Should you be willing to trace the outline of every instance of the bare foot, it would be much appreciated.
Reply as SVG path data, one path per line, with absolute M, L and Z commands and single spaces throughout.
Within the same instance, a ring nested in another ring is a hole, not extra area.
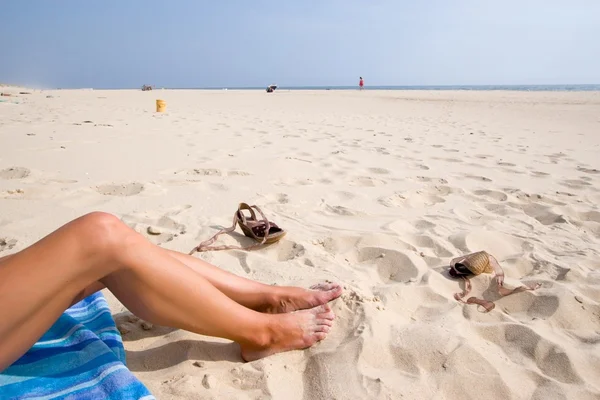
M 294 287 L 279 287 L 271 303 L 267 305 L 261 311 L 269 313 L 285 313 L 312 308 L 321 305 L 325 304 L 337 298 L 341 295 L 343 290 L 339 284 L 323 282 L 313 286 L 309 289 Z
M 304 349 L 312 346 L 326 337 L 331 328 L 335 316 L 329 305 L 325 304 L 320 306 L 305 310 L 288 313 L 273 315 L 273 321 L 270 331 L 270 336 L 263 345 L 241 345 L 241 350 L 242 358 L 246 361 L 253 361 L 276 353 L 293 350 Z

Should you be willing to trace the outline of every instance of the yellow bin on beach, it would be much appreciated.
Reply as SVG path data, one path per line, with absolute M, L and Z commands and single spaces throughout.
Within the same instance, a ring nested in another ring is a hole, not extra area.
M 165 112 L 166 110 L 166 102 L 163 100 L 158 100 L 157 98 L 156 103 L 156 112 Z

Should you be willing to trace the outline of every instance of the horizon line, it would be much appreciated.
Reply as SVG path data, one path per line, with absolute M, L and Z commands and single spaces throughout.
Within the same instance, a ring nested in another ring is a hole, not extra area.
M 365 86 L 364 90 L 401 89 L 454 88 L 513 88 L 517 87 L 524 88 L 535 88 L 586 87 L 600 87 L 600 83 L 576 83 L 563 83 L 559 84 L 459 84 L 403 85 L 375 85 Z M 156 90 L 226 90 L 263 90 L 268 86 L 216 86 L 194 87 L 174 87 L 151 85 Z M 277 85 L 279 90 L 308 89 L 323 90 L 332 89 L 349 89 L 358 88 L 358 85 L 301 85 L 287 86 Z M 80 89 L 111 90 L 138 90 L 142 85 L 134 87 L 68 87 L 40 88 L 40 90 L 76 90 Z M 28 87 L 28 85 L 8 84 L 0 84 L 6 87 Z

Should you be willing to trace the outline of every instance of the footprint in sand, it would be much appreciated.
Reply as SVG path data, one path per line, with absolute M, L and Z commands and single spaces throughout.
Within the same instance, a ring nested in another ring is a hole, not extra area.
M 186 171 L 188 175 L 212 176 L 222 176 L 223 174 L 220 170 L 214 169 L 192 169 Z
M 14 179 L 22 179 L 30 175 L 30 170 L 26 168 L 22 167 L 11 167 L 1 170 L 0 171 L 0 179 L 7 179 L 5 180 Z
M 333 206 L 328 204 L 323 201 L 322 200 L 321 206 L 324 210 L 326 215 L 327 214 L 332 214 L 342 216 L 353 216 L 362 215 L 364 214 L 358 211 L 352 210 L 343 206 L 337 205 Z
M 227 176 L 250 176 L 251 174 L 247 172 L 238 170 L 224 171 L 216 169 L 212 169 L 197 169 L 181 170 L 174 173 L 177 174 L 184 174 L 192 176 L 212 176 L 216 177 Z
M 548 154 L 544 156 L 551 158 L 562 158 L 566 157 L 566 154 L 561 152 L 558 153 Z
M 568 398 L 566 394 L 561 387 L 559 383 L 554 381 L 548 380 L 541 380 L 541 383 L 537 385 L 536 389 L 529 400 L 545 400 L 550 399 L 563 400 L 567 400 Z
M 533 171 L 532 170 L 531 175 L 538 177 L 546 177 L 550 175 L 550 174 L 545 172 L 539 171 Z
M 415 229 L 421 232 L 428 231 L 434 229 L 437 225 L 429 221 L 422 219 L 414 222 L 414 225 L 413 223 Z
M 257 392 L 261 392 L 262 395 L 256 398 L 270 398 L 270 393 L 267 384 L 268 380 L 265 371 L 255 363 L 251 363 L 235 367 L 229 371 L 232 377 L 231 380 L 234 387 L 245 392 L 248 391 Z M 203 385 L 207 388 L 206 383 L 210 381 L 205 378 L 203 381 Z M 205 375 L 206 378 L 209 375 Z
M 327 339 L 316 348 L 307 353 L 309 357 L 304 370 L 304 399 L 339 398 L 339 393 L 352 393 L 351 398 L 361 399 L 376 398 L 381 381 L 370 378 L 362 373 L 359 368 L 330 368 L 331 365 L 350 365 L 360 358 L 364 350 L 365 341 L 364 336 L 369 330 L 365 310 L 365 297 L 353 290 L 346 290 L 334 305 L 334 311 L 336 315 L 336 327 L 330 334 Z
M 435 180 L 440 184 L 446 184 L 448 183 L 447 180 L 446 180 L 442 178 L 431 177 L 421 176 L 417 176 L 416 179 L 417 181 L 422 182 L 431 182 Z
M 278 243 L 277 250 L 277 260 L 281 262 L 288 261 L 292 260 L 296 258 L 301 257 L 305 254 L 305 247 L 302 245 L 293 241 L 284 240 Z
M 443 161 L 445 161 L 455 163 L 462 163 L 463 161 L 463 160 L 455 158 L 436 158 Z M 435 158 L 434 156 L 433 158 Z
M 243 171 L 236 170 L 232 170 L 227 173 L 228 176 L 250 176 L 251 174 L 247 172 Z
M 368 169 L 371 173 L 384 175 L 390 173 L 390 171 L 384 168 L 380 168 L 374 167 Z
M 353 165 L 360 163 L 357 160 L 353 159 L 351 159 L 340 157 L 340 161 L 350 164 L 354 164 Z
M 540 372 L 546 376 L 559 382 L 567 384 L 579 384 L 583 381 L 578 372 L 574 369 L 566 349 L 542 337 L 530 327 L 521 324 L 507 323 L 505 324 L 490 324 L 478 326 L 475 329 L 479 331 L 481 337 L 492 342 L 498 341 L 498 338 L 502 338 L 505 343 L 501 348 L 509 359 L 516 363 L 523 363 L 524 358 L 539 368 Z
M 574 179 L 570 180 L 565 180 L 559 183 L 570 188 L 578 189 L 591 185 L 590 183 L 583 180 L 579 180 Z
M 418 191 L 413 193 L 401 192 L 397 192 L 392 195 L 379 198 L 378 202 L 383 205 L 390 208 L 403 206 L 414 207 L 431 206 L 440 203 L 444 203 L 446 200 L 438 195 L 430 193 L 422 193 Z
M 443 246 L 435 239 L 430 236 L 424 235 L 404 235 L 403 240 L 412 245 L 420 252 L 420 248 L 431 249 L 435 256 L 444 258 L 453 256 L 453 253 L 448 249 Z
M 374 187 L 384 185 L 387 183 L 386 181 L 369 177 L 357 177 L 350 181 L 350 185 L 354 186 L 365 187 Z
M 122 312 L 113 316 L 116 325 L 121 334 L 124 341 L 134 341 L 152 337 L 162 336 L 177 330 L 175 328 L 165 327 L 153 324 L 140 318 L 129 312 Z
M 508 196 L 504 193 L 496 191 L 490 190 L 477 190 L 473 192 L 473 193 L 479 196 L 482 196 L 491 198 L 497 201 L 501 201 L 502 202 L 507 200 Z
M 275 203 L 282 204 L 287 204 L 290 202 L 290 198 L 288 194 L 284 193 L 268 193 L 259 201 L 263 204 Z
M 510 214 L 511 212 L 509 208 L 504 205 L 495 203 L 487 203 L 489 204 L 484 204 L 485 209 L 497 215 L 501 216 L 505 216 Z
M 583 172 L 591 174 L 600 174 L 600 170 L 596 169 L 592 169 L 583 167 L 577 167 L 577 170 Z
M 486 177 L 482 176 L 478 176 L 470 175 L 467 174 L 463 176 L 466 178 L 467 178 L 480 181 L 487 182 L 492 182 L 492 180 Z
M 414 280 L 419 275 L 419 270 L 410 258 L 403 253 L 394 250 L 375 247 L 363 247 L 358 252 L 358 261 L 361 263 L 370 263 L 376 265 L 379 276 L 383 283 L 400 282 L 408 282 Z
M 406 202 L 407 201 L 407 197 L 402 193 L 395 193 L 391 195 L 379 198 L 378 202 L 386 207 L 390 208 L 403 206 Z
M 552 295 L 535 295 L 530 292 L 517 297 L 513 296 L 502 300 L 502 309 L 513 317 L 526 323 L 532 320 L 532 318 L 545 320 L 553 316 L 560 306 L 559 297 Z
M 289 198 L 288 194 L 282 193 L 280 193 L 276 195 L 276 201 L 280 204 L 285 204 L 289 203 Z
M 596 211 L 591 211 L 587 212 L 583 212 L 578 214 L 580 219 L 583 221 L 589 221 L 593 222 L 600 223 L 600 212 Z
M 122 217 L 122 221 L 134 230 L 148 238 L 153 244 L 160 244 L 172 241 L 176 236 L 187 234 L 187 227 L 182 223 L 178 222 L 175 218 L 180 214 L 191 207 L 190 205 L 184 205 L 166 211 L 162 216 L 155 217 L 148 213 L 125 215 Z
M 525 240 L 506 234 L 494 231 L 490 231 L 483 229 L 478 229 L 467 232 L 461 232 L 453 234 L 448 237 L 448 241 L 457 249 L 463 253 L 470 253 L 484 249 L 495 256 L 498 260 L 502 260 L 508 257 L 518 256 L 522 255 L 525 250 L 531 247 Z
M 352 199 L 356 198 L 356 194 L 346 191 L 337 191 L 332 193 L 332 198 L 342 201 L 352 200 Z
M 400 370 L 399 376 L 406 376 L 413 377 L 422 382 L 428 382 L 435 376 L 448 374 L 452 376 L 436 389 L 435 398 L 445 399 L 456 398 L 476 398 L 477 396 L 457 396 L 456 393 L 464 393 L 467 388 L 472 388 L 473 373 L 486 378 L 478 381 L 477 389 L 485 393 L 494 393 L 497 398 L 510 398 L 512 392 L 499 373 L 500 368 L 495 366 L 493 361 L 489 360 L 488 355 L 477 346 L 473 346 L 459 334 L 448 329 L 428 324 L 407 324 L 403 326 L 394 326 L 391 332 L 388 352 L 394 361 L 395 369 Z M 464 365 L 477 365 L 477 371 L 467 369 L 468 372 L 462 373 Z M 497 337 L 503 337 L 499 334 L 495 337 L 489 337 L 489 342 L 497 342 Z
M 131 182 L 133 183 L 121 184 L 110 184 L 97 186 L 96 189 L 97 192 L 103 195 L 114 196 L 119 196 L 123 197 L 136 195 L 140 193 L 144 190 L 144 185 L 141 183 Z
M 4 251 L 10 250 L 17 244 L 17 240 L 13 239 L 0 238 L 0 253 Z
M 565 279 L 567 275 L 570 270 L 570 268 L 560 266 L 552 262 L 545 260 L 538 256 L 532 254 L 532 273 L 538 274 L 542 273 L 549 276 L 553 280 L 557 281 L 561 281 Z

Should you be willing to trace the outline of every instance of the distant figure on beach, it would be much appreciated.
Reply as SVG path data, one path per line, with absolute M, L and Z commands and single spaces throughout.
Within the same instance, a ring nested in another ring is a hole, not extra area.
M 359 90 L 363 90 L 364 88 L 364 81 L 362 77 L 358 78 L 360 79 L 359 82 Z

